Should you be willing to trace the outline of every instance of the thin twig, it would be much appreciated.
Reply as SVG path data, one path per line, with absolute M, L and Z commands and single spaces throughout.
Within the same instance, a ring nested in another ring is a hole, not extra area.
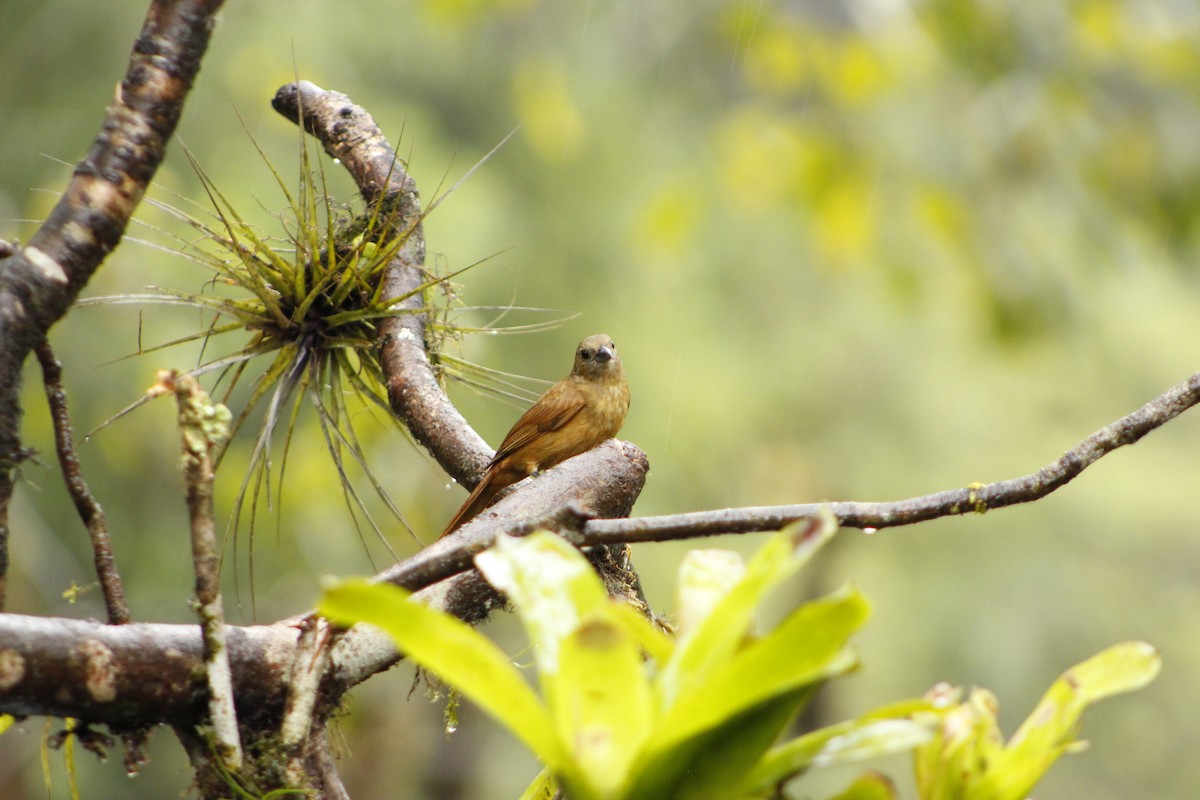
M 532 525 L 556 530 L 578 547 L 690 539 L 711 536 L 779 530 L 799 520 L 812 518 L 825 509 L 832 513 L 842 527 L 870 530 L 909 525 L 942 517 L 975 513 L 1038 500 L 1064 485 L 1105 454 L 1136 441 L 1200 402 L 1200 376 L 1199 372 L 1132 413 L 1100 429 L 1038 471 L 1025 476 L 891 502 L 839 502 L 725 509 L 630 519 L 620 512 L 599 514 L 574 504 L 569 486 L 589 476 L 645 475 L 644 457 L 632 444 L 610 442 L 564 463 L 535 480 L 518 485 L 513 493 L 468 525 L 375 577 L 417 591 L 472 568 L 474 555 L 489 546 L 497 536 L 525 534 Z M 615 498 L 638 492 L 618 486 L 600 486 L 590 502 L 597 504 L 612 503 Z
M 908 525 L 942 517 L 976 513 L 1041 499 L 1078 476 L 1083 470 L 1114 449 L 1131 444 L 1200 402 L 1200 372 L 1131 413 L 1100 429 L 1038 471 L 1024 476 L 987 484 L 973 484 L 966 487 L 893 502 L 842 502 L 728 509 L 629 519 L 597 519 L 586 522 L 579 540 L 584 545 L 675 540 L 722 534 L 777 530 L 797 520 L 810 517 L 827 507 L 842 526 L 869 530 Z
M 301 632 L 292 656 L 286 703 L 280 729 L 280 738 L 287 760 L 285 785 L 298 787 L 305 784 L 308 745 L 313 735 L 323 730 L 323 724 L 314 725 L 320 684 L 328 669 L 332 647 L 340 635 L 322 617 L 310 616 L 301 622 Z
M 197 609 L 203 634 L 205 662 L 209 691 L 209 709 L 216 751 L 226 767 L 234 771 L 242 766 L 243 756 L 237 722 L 227 644 L 228 632 L 224 619 L 219 581 L 220 565 L 213 509 L 213 453 L 228 438 L 231 414 L 225 406 L 213 403 L 194 377 L 173 371 L 163 371 L 158 374 L 158 383 L 150 390 L 152 394 L 174 393 L 178 404 L 183 456 L 183 468 L 190 519 Z
M 109 622 L 113 624 L 126 624 L 132 619 L 124 596 L 122 581 L 116 565 L 103 508 L 92 494 L 82 473 L 75 447 L 65 388 L 62 384 L 61 364 L 56 358 L 48 341 L 44 341 L 34 349 L 42 368 L 44 384 L 55 434 L 57 453 L 65 484 L 91 539 L 95 566 L 107 609 Z
M 322 728 L 314 731 L 308 745 L 310 763 L 312 767 L 312 773 L 315 777 L 325 800 L 350 800 L 350 796 L 345 788 L 338 770 L 338 764 L 329 741 L 327 732 Z

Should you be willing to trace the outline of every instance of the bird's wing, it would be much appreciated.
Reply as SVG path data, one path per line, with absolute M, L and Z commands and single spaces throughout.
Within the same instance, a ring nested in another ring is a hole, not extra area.
M 531 441 L 539 434 L 559 429 L 575 416 L 586 405 L 586 397 L 574 383 L 569 380 L 564 380 L 553 386 L 530 408 L 518 419 L 499 447 L 491 463 L 495 464 Z

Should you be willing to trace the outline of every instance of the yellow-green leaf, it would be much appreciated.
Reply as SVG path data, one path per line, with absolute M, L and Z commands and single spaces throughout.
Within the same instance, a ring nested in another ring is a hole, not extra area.
M 405 654 L 421 666 L 431 670 L 481 708 L 496 718 L 517 736 L 545 763 L 553 769 L 562 768 L 564 759 L 553 732 L 549 713 L 508 657 L 488 639 L 460 620 L 415 601 L 403 589 L 359 579 L 337 584 L 326 591 L 318 607 L 320 613 L 334 622 L 346 625 L 363 622 L 379 627 L 390 635 Z
M 745 783 L 745 793 L 761 792 L 791 777 L 814 767 L 824 767 L 878 757 L 912 749 L 929 740 L 932 735 L 931 724 L 904 718 L 884 719 L 871 715 L 862 718 L 830 726 L 792 739 L 770 750 L 757 765 Z
M 622 627 L 602 613 L 587 620 L 561 642 L 559 677 L 553 683 L 555 694 L 548 698 L 560 739 L 592 791 L 599 797 L 617 797 L 628 775 L 630 767 L 648 735 L 652 724 L 652 705 L 649 686 L 638 646 Z
M 530 785 L 524 791 L 518 800 L 554 800 L 558 795 L 559 787 L 552 774 L 548 769 L 543 769 Z
M 1161 665 L 1160 655 L 1154 647 L 1142 642 L 1128 642 L 1116 645 L 1069 669 L 1057 679 L 1009 742 L 1002 755 L 990 766 L 972 793 L 972 797 L 989 800 L 1022 800 L 1057 759 L 1077 745 L 1075 738 L 1083 711 L 1094 702 L 1143 687 L 1156 677 Z
M 860 777 L 843 792 L 829 800 L 898 800 L 899 795 L 893 782 L 887 777 L 877 772 L 868 772 Z
M 747 565 L 744 576 L 721 597 L 703 623 L 683 636 L 669 662 L 665 665 L 658 684 L 660 708 L 668 708 L 683 692 L 707 680 L 712 671 L 726 665 L 749 632 L 754 613 L 766 592 L 797 572 L 838 529 L 831 515 L 824 514 L 819 518 L 795 523 L 768 540 Z
M 575 548 L 551 533 L 539 532 L 523 538 L 501 536 L 494 546 L 476 556 L 475 561 L 484 577 L 513 603 L 535 647 L 535 656 L 544 683 L 558 672 L 558 653 L 561 640 L 575 630 L 583 617 L 595 612 L 609 602 L 602 584 L 589 563 Z
M 771 699 L 848 670 L 857 663 L 856 657 L 845 648 L 846 641 L 865 621 L 869 613 L 869 603 L 857 591 L 845 591 L 836 595 L 809 603 L 796 610 L 776 629 L 726 658 L 725 662 L 711 670 L 704 681 L 689 682 L 689 688 L 665 713 L 657 746 L 669 747 L 672 742 L 687 738 L 702 730 L 720 725 L 722 721 Z

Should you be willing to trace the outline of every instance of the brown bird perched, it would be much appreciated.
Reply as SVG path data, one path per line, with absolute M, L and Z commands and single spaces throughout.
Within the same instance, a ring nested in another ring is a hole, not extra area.
M 502 489 L 532 474 L 548 469 L 569 458 L 587 451 L 617 434 L 628 411 L 630 394 L 621 362 L 612 339 L 603 333 L 584 338 L 577 348 L 572 373 L 545 392 L 537 402 L 522 415 L 505 437 L 475 488 L 441 535 L 447 535 L 488 506 Z

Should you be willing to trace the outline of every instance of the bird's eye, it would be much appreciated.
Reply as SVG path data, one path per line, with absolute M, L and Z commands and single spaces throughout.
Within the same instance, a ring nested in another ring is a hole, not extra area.
M 580 349 L 580 357 L 584 360 L 589 360 L 591 357 L 591 351 L 587 349 Z

